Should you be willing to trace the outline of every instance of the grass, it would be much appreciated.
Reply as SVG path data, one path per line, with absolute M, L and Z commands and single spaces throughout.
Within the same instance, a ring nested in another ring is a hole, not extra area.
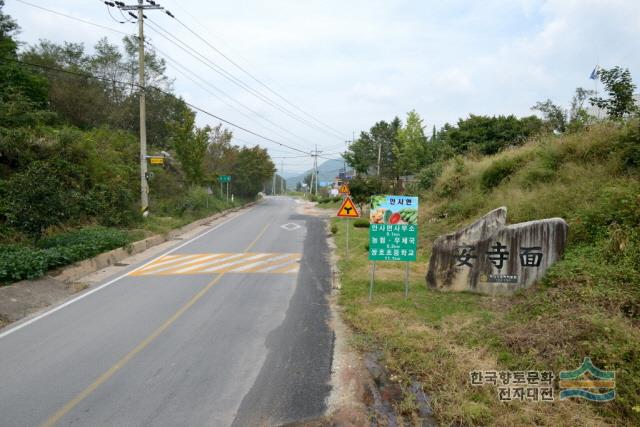
M 383 350 L 385 365 L 407 386 L 414 378 L 422 382 L 440 424 L 513 426 L 518 425 L 636 425 L 640 424 L 640 222 L 640 182 L 637 171 L 625 169 L 618 142 L 628 134 L 630 126 L 603 124 L 578 134 L 540 138 L 516 149 L 511 149 L 497 155 L 475 159 L 456 158 L 447 163 L 433 189 L 421 195 L 419 262 L 411 264 L 409 299 L 403 299 L 403 264 L 378 262 L 373 300 L 368 303 L 369 267 L 366 248 L 368 229 L 351 228 L 349 261 L 344 258 L 345 242 L 344 224 L 336 219 L 332 220 L 339 228 L 336 238 L 343 285 L 339 300 L 344 309 L 344 317 L 354 330 L 353 344 L 362 351 Z M 570 226 L 570 241 L 563 260 L 552 266 L 542 283 L 511 297 L 492 297 L 462 293 L 439 293 L 426 288 L 424 279 L 432 242 L 437 236 L 452 231 L 503 204 L 509 208 L 508 221 L 515 222 L 558 216 L 565 218 Z M 499 403 L 494 386 L 472 387 L 468 380 L 470 370 L 550 370 L 555 373 L 576 368 L 587 355 L 598 367 L 616 372 L 616 399 L 606 404 L 567 400 L 550 403 L 521 402 Z

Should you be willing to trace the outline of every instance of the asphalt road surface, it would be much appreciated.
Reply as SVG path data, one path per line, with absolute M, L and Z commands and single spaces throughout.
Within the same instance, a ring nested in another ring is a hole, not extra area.
M 279 425 L 321 416 L 326 408 L 333 350 L 333 333 L 328 325 L 329 309 L 326 299 L 331 284 L 324 225 L 319 218 L 295 214 L 296 201 L 288 198 L 269 198 L 253 207 L 232 215 L 190 241 L 178 242 L 172 250 L 143 264 L 132 266 L 123 277 L 111 279 L 91 293 L 70 301 L 30 323 L 13 325 L 0 332 L 0 426 L 240 426 Z

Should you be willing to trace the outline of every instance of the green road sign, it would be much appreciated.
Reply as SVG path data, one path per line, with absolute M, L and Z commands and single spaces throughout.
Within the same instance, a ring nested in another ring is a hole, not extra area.
M 418 227 L 414 225 L 402 225 L 370 224 L 369 241 L 369 260 L 376 261 L 416 261 Z
M 418 198 L 403 196 L 373 196 L 371 205 L 369 241 L 369 261 L 416 261 L 418 233 L 417 219 L 418 209 Z
M 227 175 L 223 175 L 218 177 L 218 181 L 222 183 L 226 183 L 231 182 L 231 176 Z

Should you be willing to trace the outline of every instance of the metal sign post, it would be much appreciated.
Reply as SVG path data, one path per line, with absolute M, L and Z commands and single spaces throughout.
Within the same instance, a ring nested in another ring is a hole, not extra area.
M 374 284 L 375 278 L 376 261 L 372 261 L 371 264 L 371 276 L 370 280 L 369 297 L 369 302 L 371 302 L 372 298 Z
M 404 283 L 404 298 L 407 299 L 409 290 L 409 271 L 410 265 L 409 267 L 409 262 L 405 262 L 405 266 Z
M 348 260 L 349 256 L 349 230 L 350 226 L 349 221 L 348 219 L 345 219 L 346 229 L 346 260 Z
M 350 197 L 346 196 L 336 216 L 341 217 L 346 219 L 346 260 L 349 256 L 349 230 L 350 226 L 348 218 L 359 218 L 359 213 L 355 205 Z

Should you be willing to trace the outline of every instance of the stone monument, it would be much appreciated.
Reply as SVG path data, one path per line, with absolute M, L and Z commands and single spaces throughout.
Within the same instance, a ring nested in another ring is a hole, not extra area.
M 547 269 L 561 257 L 566 245 L 568 233 L 568 224 L 562 218 L 553 218 L 510 225 L 506 225 L 507 207 L 501 207 L 492 211 L 474 223 L 454 233 L 439 237 L 434 243 L 426 278 L 428 286 L 434 289 L 449 291 L 468 291 L 492 295 L 513 293 L 517 290 L 529 287 L 543 277 Z

